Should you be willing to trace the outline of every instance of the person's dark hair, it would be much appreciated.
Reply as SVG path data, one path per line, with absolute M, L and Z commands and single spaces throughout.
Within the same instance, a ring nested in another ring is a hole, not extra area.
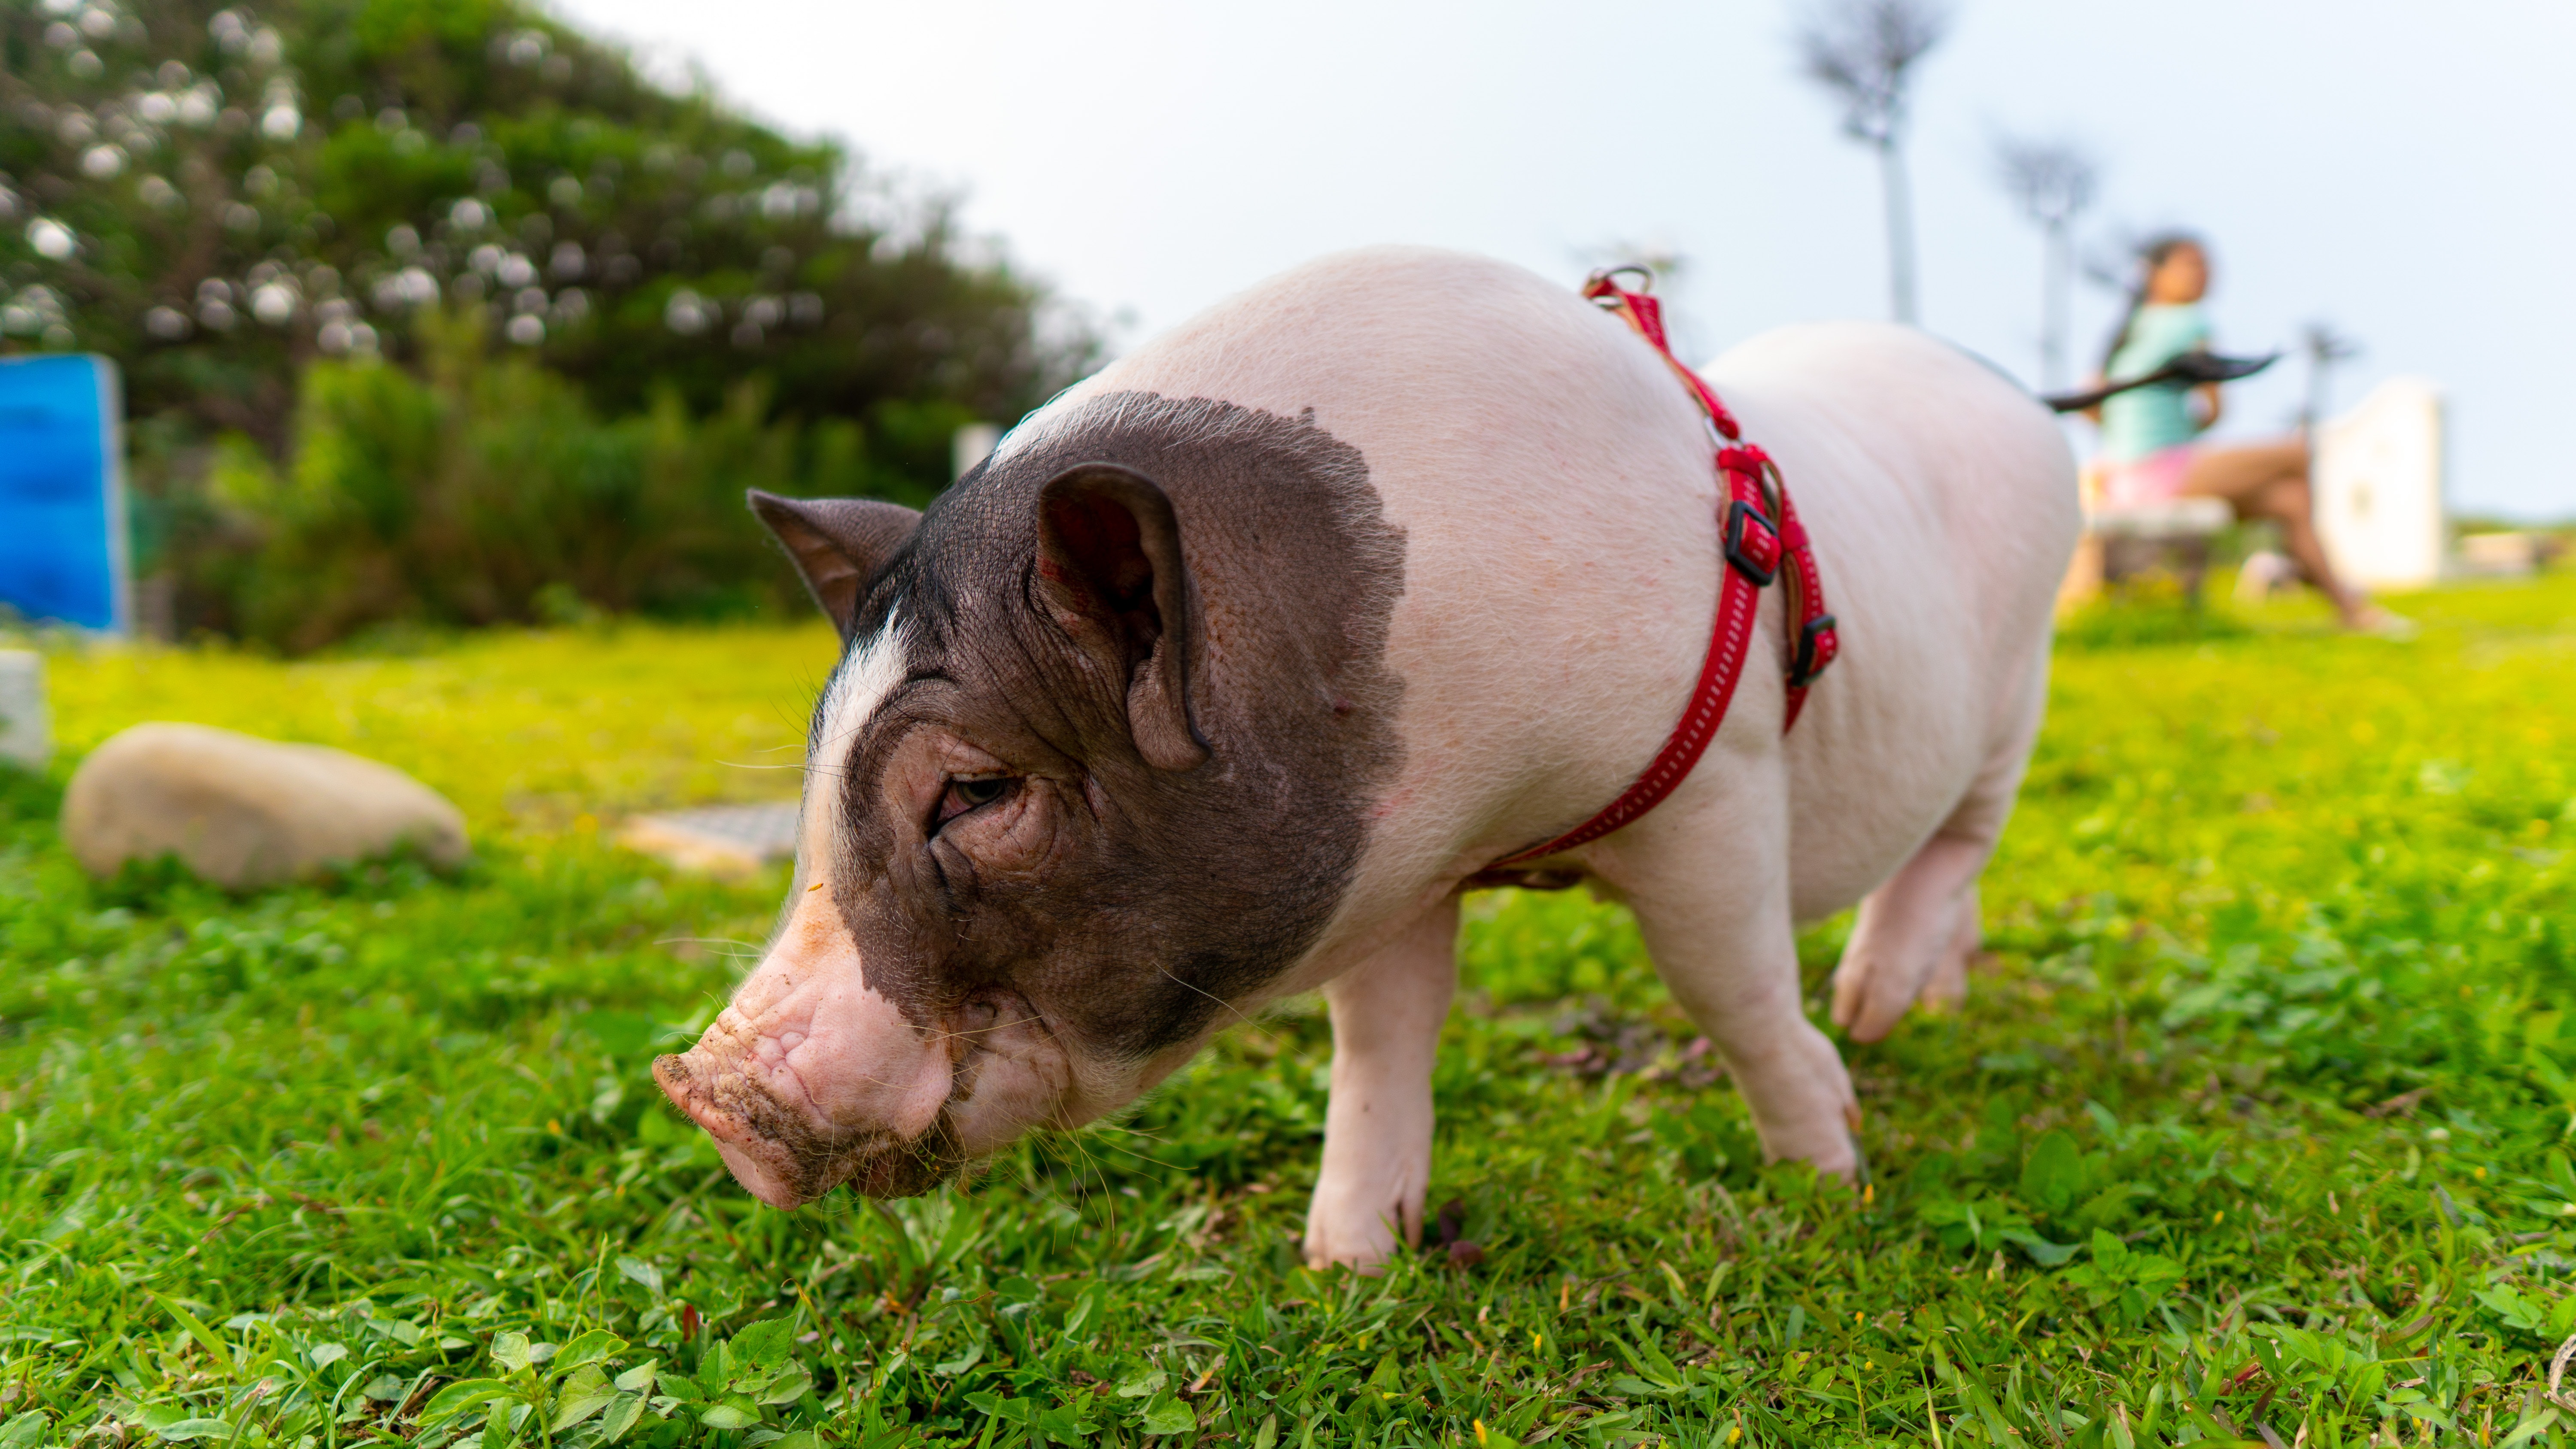
M 2139 310 L 2145 305 L 2149 282 L 2153 275 L 2175 252 L 2187 247 L 2207 252 L 2206 244 L 2197 234 L 2180 229 L 2154 234 L 2138 245 L 2135 252 L 2139 265 L 2122 319 L 2103 352 L 2099 370 L 2108 381 L 2112 361 L 2128 342 Z

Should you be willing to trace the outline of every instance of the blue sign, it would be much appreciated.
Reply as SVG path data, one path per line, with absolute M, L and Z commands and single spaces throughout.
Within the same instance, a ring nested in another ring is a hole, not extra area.
M 122 633 L 129 625 L 128 563 L 124 500 L 119 377 L 113 363 L 104 357 L 59 354 L 0 358 L 0 604 L 26 619 Z

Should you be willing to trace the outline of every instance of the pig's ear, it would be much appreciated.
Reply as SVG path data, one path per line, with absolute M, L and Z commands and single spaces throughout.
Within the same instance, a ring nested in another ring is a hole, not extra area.
M 1175 512 L 1161 487 L 1138 473 L 1113 464 L 1085 464 L 1057 476 L 1040 492 L 1035 590 L 1039 602 L 1076 645 L 1105 659 L 1127 680 L 1126 702 L 1130 729 L 1141 757 L 1155 768 L 1184 771 L 1205 762 L 1211 753 L 1189 716 L 1187 669 L 1193 628 L 1189 584 Z
M 858 499 L 788 499 L 755 489 L 746 491 L 749 507 L 791 555 L 814 598 L 845 638 L 849 633 L 861 590 L 871 575 L 908 539 L 922 517 L 918 511 L 887 502 Z

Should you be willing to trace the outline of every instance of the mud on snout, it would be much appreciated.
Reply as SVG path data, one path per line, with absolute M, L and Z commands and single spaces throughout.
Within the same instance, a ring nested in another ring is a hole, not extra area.
M 946 1104 L 928 1129 L 909 1140 L 887 1129 L 845 1129 L 818 1124 L 810 1113 L 782 1102 L 733 1063 L 711 1058 L 702 1046 L 687 1053 L 660 1055 L 653 1064 L 654 1077 L 671 1102 L 711 1136 L 731 1173 L 749 1191 L 771 1206 L 789 1210 L 817 1200 L 844 1183 L 872 1199 L 923 1195 L 967 1164 Z

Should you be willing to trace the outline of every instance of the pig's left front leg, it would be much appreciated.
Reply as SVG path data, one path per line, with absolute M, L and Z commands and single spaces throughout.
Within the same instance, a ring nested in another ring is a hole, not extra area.
M 1303 1254 L 1312 1267 L 1338 1263 L 1373 1272 L 1393 1253 L 1397 1237 L 1418 1246 L 1430 1171 L 1434 1121 L 1431 1078 L 1439 1037 L 1454 992 L 1458 902 L 1453 895 L 1356 967 L 1323 986 L 1334 1037 L 1323 1163 L 1311 1203 Z
M 1633 908 L 1652 963 L 1676 1001 L 1719 1049 L 1769 1156 L 1811 1161 L 1823 1172 L 1847 1175 L 1856 1168 L 1857 1101 L 1836 1047 L 1804 1014 L 1790 898 L 1786 780 L 1774 752 L 1702 767 L 1686 793 L 1604 843 L 1596 867 Z

